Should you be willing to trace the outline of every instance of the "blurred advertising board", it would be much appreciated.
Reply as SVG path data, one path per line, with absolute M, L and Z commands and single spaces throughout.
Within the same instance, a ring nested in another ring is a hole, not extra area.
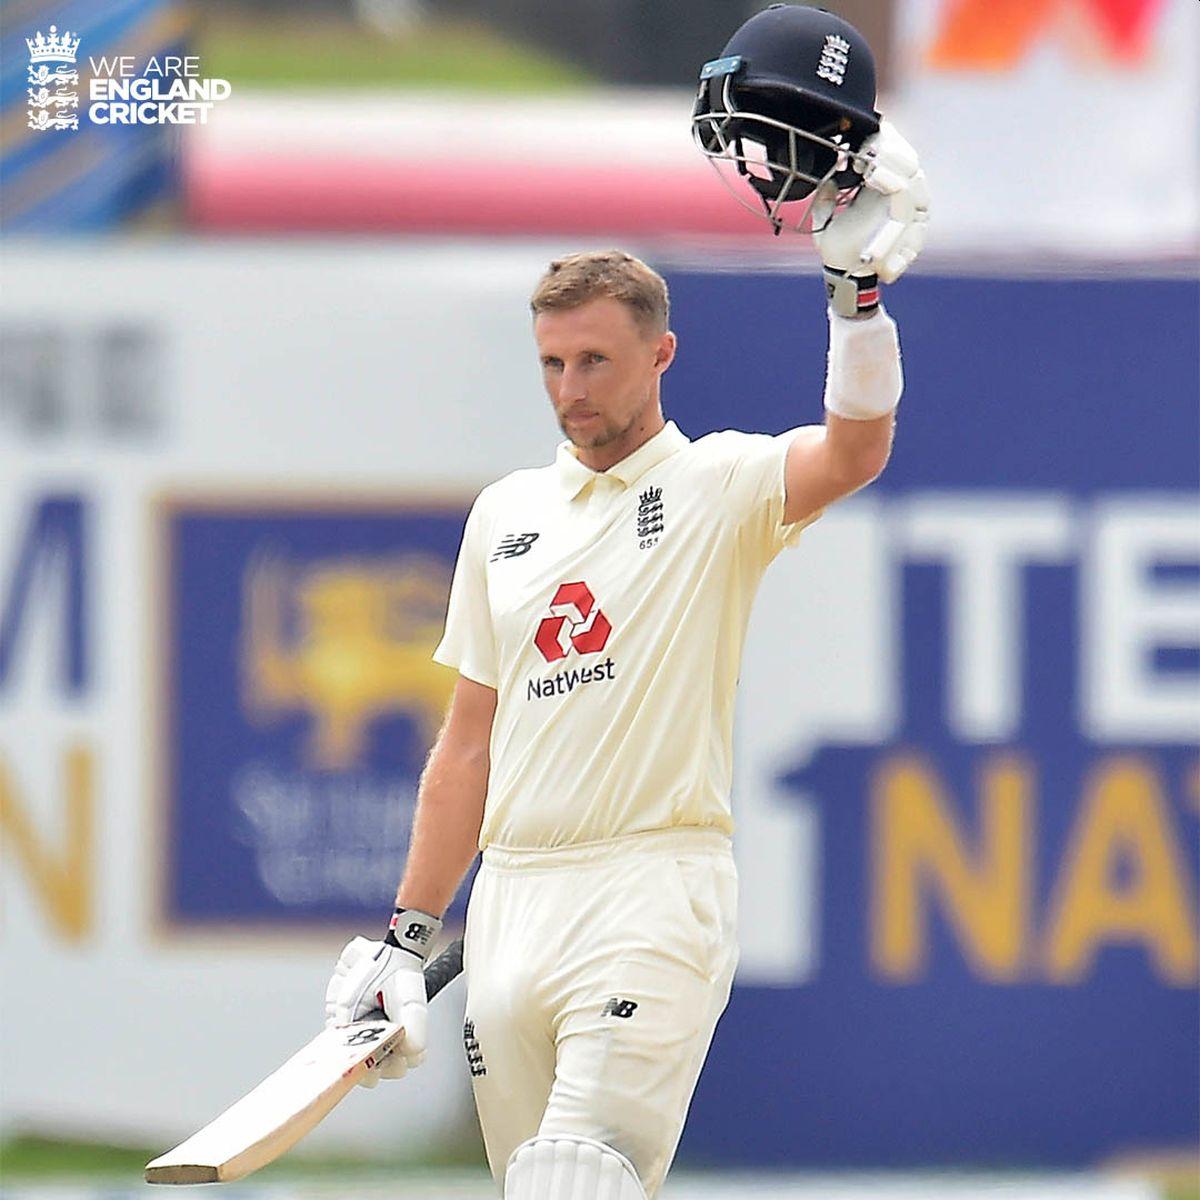
M 310 1035 L 341 935 L 376 930 L 401 864 L 415 782 L 447 684 L 428 667 L 461 523 L 474 492 L 509 469 L 550 461 L 558 433 L 541 388 L 528 326 L 528 291 L 561 243 L 211 243 L 167 247 L 35 246 L 9 248 L 0 312 L 6 363 L 0 423 L 0 805 L 4 955 L 28 969 L 0 974 L 6 1024 L 33 1028 L 46 997 L 88 989 L 78 1028 L 88 1044 L 68 1095 L 34 1039 L 6 1045 L 0 1124 L 152 1137 L 181 1134 L 229 1102 L 231 1060 L 267 1066 Z M 734 809 L 741 876 L 741 968 L 683 1142 L 692 1159 L 785 1164 L 1078 1164 L 1136 1148 L 1186 1145 L 1196 1131 L 1196 855 L 1200 573 L 1195 386 L 1197 297 L 1194 279 L 991 279 L 914 276 L 888 295 L 902 329 L 908 385 L 893 464 L 877 485 L 828 513 L 767 572 L 747 641 L 737 733 Z M 691 437 L 722 427 L 774 431 L 819 420 L 826 333 L 819 280 L 788 273 L 707 272 L 667 264 L 682 351 L 666 382 L 666 410 Z M 400 1084 L 321 1127 L 324 1144 L 372 1147 L 400 1127 L 434 1138 L 471 1125 L 456 1000 L 432 1007 L 434 1045 L 417 1089 Z M 270 1046 L 246 1015 L 272 1012 Z M 148 1060 L 141 1047 L 168 1038 L 178 1050 Z
M 1143 254 L 1158 257 L 1195 255 L 1200 238 L 1200 58 L 1200 7 L 1188 0 L 897 0 L 893 85 L 885 109 L 920 152 L 934 192 L 936 243 L 943 249 L 968 249 L 988 253 L 1035 252 L 1045 257 Z
M 368 919 L 390 907 L 410 835 L 417 781 L 451 695 L 455 674 L 430 659 L 440 635 L 467 502 L 435 508 L 426 501 L 338 499 L 318 493 L 238 500 L 170 499 L 159 510 L 162 563 L 164 770 L 164 916 L 174 924 L 282 923 L 343 917 Z
M 776 560 L 751 624 L 739 711 L 739 826 L 743 941 L 773 946 L 774 966 L 745 973 L 714 1042 L 684 1142 L 690 1154 L 720 1161 L 898 1165 L 934 1162 L 1078 1164 L 1139 1147 L 1194 1145 L 1198 1126 L 1197 822 L 1200 817 L 1200 414 L 1196 402 L 1198 295 L 1194 281 L 912 279 L 887 297 L 901 327 L 907 382 L 892 464 L 872 489 L 815 524 L 803 549 Z M 814 321 L 781 332 L 764 315 L 793 308 L 793 280 L 671 274 L 680 350 L 670 394 L 686 398 L 689 433 L 734 423 L 777 431 L 797 420 L 792 380 L 816 397 L 825 331 Z M 720 311 L 720 337 L 698 337 Z M 804 928 L 788 926 L 794 911 L 812 915 Z
M 198 56 L 189 52 L 192 17 L 186 5 L 175 0 L 74 0 L 70 5 L 30 0 L 6 6 L 4 31 L 0 36 L 0 175 L 6 232 L 95 231 L 134 222 L 161 226 L 175 217 L 179 192 L 179 128 L 206 121 L 216 102 L 229 94 L 228 82 L 204 79 Z
M 1200 244 L 1200 7 L 1192 0 L 897 0 L 889 4 L 857 2 L 834 7 L 863 26 L 887 68 L 878 105 L 919 151 L 932 188 L 932 222 L 926 263 L 969 255 L 981 275 L 1005 261 L 1048 271 L 1063 263 L 1194 259 Z M 684 75 L 660 90 L 506 96 L 501 120 L 490 95 L 389 93 L 351 111 L 343 94 L 239 91 L 217 119 L 190 132 L 186 158 L 187 211 L 193 227 L 218 233 L 288 231 L 525 236 L 615 234 L 646 239 L 690 236 L 753 235 L 758 223 L 729 198 L 692 143 L 689 121 L 695 90 Z M 723 36 L 696 53 L 692 71 L 719 50 Z M 591 5 L 573 35 L 602 19 Z M 462 162 L 472 163 L 471 187 L 462 187 Z M 689 38 L 706 24 L 689 13 Z M 563 9 L 555 19 L 572 22 L 574 10 Z
M 7 246 L 0 306 L 0 926 L 0 1003 L 7 1029 L 42 1027 L 45 993 L 86 996 L 73 1015 L 88 1050 L 72 1068 L 72 1087 L 46 1068 L 37 1039 L 5 1038 L 0 1128 L 169 1144 L 210 1118 L 314 1034 L 331 965 L 347 937 L 381 931 L 404 860 L 416 781 L 453 677 L 428 659 L 439 632 L 463 520 L 475 491 L 500 463 L 517 461 L 547 441 L 540 403 L 516 427 L 490 390 L 519 396 L 537 367 L 524 350 L 527 290 L 547 254 L 384 247 L 12 242 Z M 474 1137 L 458 983 L 431 1012 L 431 1061 L 419 1088 L 391 1087 L 384 1103 L 352 1097 L 311 1136 L 312 1148 L 398 1153 L 395 1131 L 419 1154 Z

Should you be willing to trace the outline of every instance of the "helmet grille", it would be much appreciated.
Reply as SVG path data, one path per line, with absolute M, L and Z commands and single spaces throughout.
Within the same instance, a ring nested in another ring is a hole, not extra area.
M 780 213 L 783 205 L 804 202 L 795 219 L 798 226 L 804 222 L 818 188 L 840 192 L 860 186 L 863 163 L 856 151 L 866 135 L 848 117 L 795 88 L 758 85 L 747 87 L 726 76 L 702 82 L 693 114 L 693 132 L 698 144 L 729 186 L 734 186 L 720 168 L 730 168 L 732 179 L 739 178 L 753 190 L 777 232 L 783 222 Z

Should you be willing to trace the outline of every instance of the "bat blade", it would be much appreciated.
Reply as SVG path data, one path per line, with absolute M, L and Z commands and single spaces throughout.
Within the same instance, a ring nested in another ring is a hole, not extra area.
M 355 1087 L 361 1077 L 390 1054 L 404 1036 L 402 1026 L 380 1019 L 331 1028 L 322 1032 L 250 1092 L 191 1137 L 145 1166 L 145 1180 L 153 1184 L 186 1184 L 237 1180 L 275 1160 L 305 1136 Z

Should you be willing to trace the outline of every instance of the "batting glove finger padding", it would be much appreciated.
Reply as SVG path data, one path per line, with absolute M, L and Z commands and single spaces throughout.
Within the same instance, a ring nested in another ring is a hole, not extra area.
M 411 1062 L 398 1052 L 394 1052 L 385 1059 L 378 1069 L 379 1077 L 385 1079 L 399 1079 L 404 1077 L 408 1072 L 411 1066 L 417 1066 L 424 1058 L 424 1054 L 420 1055 L 418 1062 Z
M 382 997 L 382 1007 L 389 1020 L 404 1026 L 405 1037 L 391 1057 L 383 1063 L 382 1072 L 384 1078 L 399 1078 L 409 1069 L 419 1066 L 425 1057 L 427 1042 L 427 1005 L 423 963 L 404 951 L 390 948 L 393 956 L 409 961 L 400 963 L 383 981 L 378 990 Z
M 885 194 L 890 194 L 902 191 L 909 186 L 909 181 L 921 172 L 918 156 L 915 150 L 899 132 L 889 119 L 881 118 L 879 132 L 866 140 L 860 152 L 867 160 L 867 166 L 864 172 L 864 181 L 868 187 Z
M 325 994 L 326 1026 L 346 1023 L 350 1020 L 339 1015 L 338 1002 L 347 978 L 353 970 L 363 962 L 372 960 L 374 955 L 380 944 L 360 936 L 351 940 L 343 949 L 336 963 Z
M 381 1078 L 399 1078 L 424 1060 L 427 1040 L 426 991 L 422 959 L 405 949 L 359 937 L 347 945 L 337 963 L 326 993 L 325 1007 L 328 1025 L 344 1025 L 360 1020 L 381 1009 L 389 1020 L 404 1026 L 405 1036 L 390 1056 L 377 1068 L 366 1073 L 360 1081 L 362 1086 L 374 1087 Z
M 834 213 L 835 197 L 831 189 L 813 204 L 814 239 L 827 270 L 845 275 L 860 276 L 876 275 L 884 283 L 893 283 L 920 253 L 926 238 L 930 204 L 929 186 L 914 150 L 885 118 L 878 133 L 864 144 L 863 153 L 868 159 L 863 186 L 842 211 Z

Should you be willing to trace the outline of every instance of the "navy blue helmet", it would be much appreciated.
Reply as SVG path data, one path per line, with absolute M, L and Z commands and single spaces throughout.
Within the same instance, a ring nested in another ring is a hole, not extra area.
M 781 205 L 807 199 L 801 221 L 817 189 L 826 184 L 841 192 L 861 185 L 863 162 L 858 153 L 864 141 L 879 130 L 880 113 L 876 112 L 876 74 L 873 54 L 861 34 L 845 20 L 820 8 L 776 3 L 746 21 L 732 36 L 719 57 L 703 65 L 692 121 L 693 135 L 704 154 L 717 164 L 731 164 L 754 190 L 778 232 Z

